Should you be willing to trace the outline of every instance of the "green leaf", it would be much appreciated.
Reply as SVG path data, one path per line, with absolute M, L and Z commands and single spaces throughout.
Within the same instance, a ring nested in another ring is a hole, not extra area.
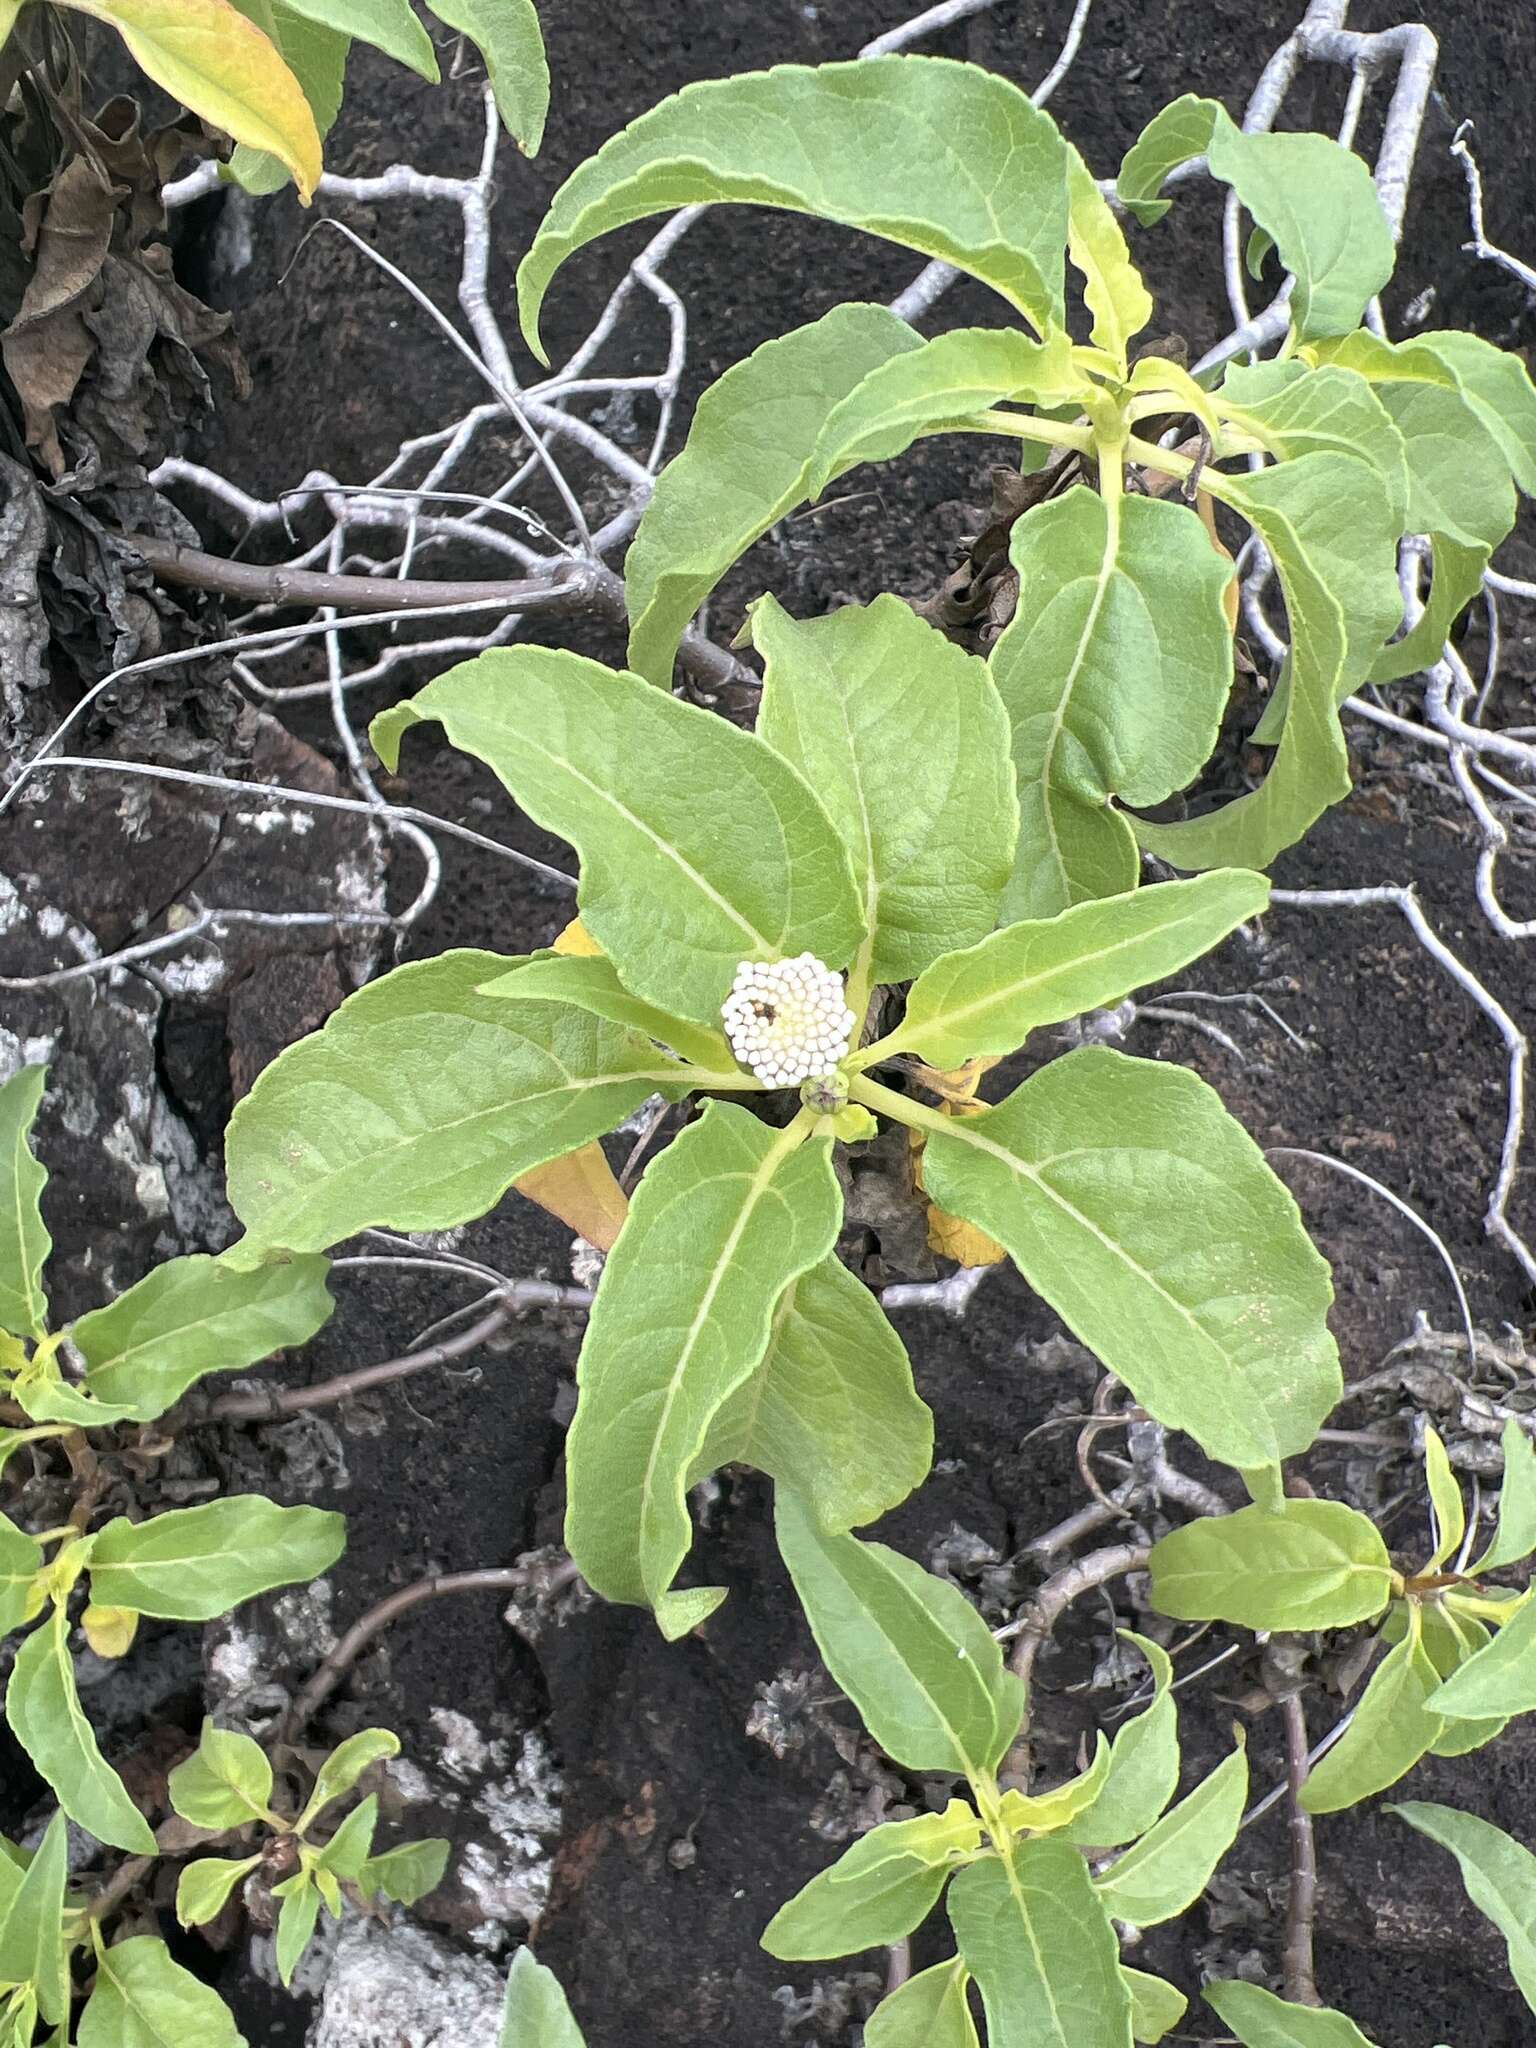
M 51 1249 L 51 1238 L 40 1213 L 40 1197 L 49 1176 L 30 1150 L 29 1138 L 44 1092 L 47 1070 L 42 1066 L 24 1067 L 0 1087 L 0 1329 L 22 1337 L 41 1338 L 46 1332 L 47 1300 L 42 1281 L 43 1266 Z
M 1478 1575 L 1523 1561 L 1536 1550 L 1536 1449 L 1517 1419 L 1511 1415 L 1502 1432 L 1503 1478 L 1498 1500 L 1498 1518 L 1494 1539 L 1471 1570 Z
M 287 1988 L 313 1935 L 321 1906 L 321 1894 L 309 1871 L 302 1871 L 272 1889 L 282 1900 L 277 1923 L 275 1951 L 280 1980 Z
M 1172 1665 L 1164 1649 L 1148 1639 L 1125 1630 L 1119 1632 L 1137 1647 L 1152 1667 L 1155 1691 L 1151 1706 L 1118 1729 L 1111 1747 L 1109 1772 L 1095 1800 L 1064 1830 L 1064 1839 L 1103 1850 L 1122 1845 L 1145 1833 L 1166 1809 L 1177 1788 L 1180 1758 L 1176 1707 L 1171 1693 Z
M 1155 1925 L 1181 1914 L 1199 1898 L 1239 1830 L 1248 1790 L 1248 1764 L 1240 1730 L 1238 1747 L 1099 1877 L 1094 1887 L 1103 1906 L 1113 1918 L 1140 1927 Z
M 1340 1502 L 1295 1498 L 1276 1511 L 1252 1505 L 1225 1516 L 1203 1517 L 1174 1529 L 1153 1547 L 1150 1562 L 1153 1606 L 1176 1619 L 1222 1619 L 1260 1630 L 1308 1630 L 1345 1627 L 1380 1615 L 1391 1599 L 1394 1571 L 1384 1542 L 1371 1519 Z
M 341 1823 L 320 1853 L 315 1868 L 342 1882 L 358 1883 L 369 1861 L 378 1815 L 378 1797 L 370 1794 Z M 340 1917 L 338 1901 L 333 1897 L 327 1899 L 333 1917 Z
M 1256 223 L 1271 236 L 1283 263 L 1296 279 L 1290 314 L 1299 339 L 1347 333 L 1358 326 L 1368 303 L 1391 276 L 1395 260 L 1393 237 L 1367 165 L 1332 139 L 1308 133 L 1246 133 L 1238 129 L 1219 102 L 1186 96 L 1158 114 L 1127 156 L 1119 178 L 1119 195 L 1146 222 L 1167 209 L 1153 197 L 1172 167 L 1204 153 L 1213 177 L 1231 186 Z
M 896 1506 L 921 1484 L 932 1465 L 932 1413 L 916 1392 L 905 1347 L 868 1288 L 832 1254 L 791 1283 L 777 1301 L 766 1353 L 748 1378 L 717 1412 L 685 1482 L 689 1486 L 730 1462 L 752 1465 L 807 1501 L 822 1527 L 838 1533 L 872 1522 Z
M 1027 1795 L 1014 1787 L 1003 1795 L 1000 1812 L 1009 1831 L 1052 1832 L 1063 1830 L 1093 1803 L 1107 1781 L 1111 1759 L 1110 1745 L 1100 1730 L 1095 1737 L 1095 1752 L 1091 1763 L 1077 1776 L 1042 1793 Z
M 225 1138 L 230 1202 L 249 1235 L 222 1257 L 227 1264 L 253 1266 L 273 1249 L 319 1251 L 374 1224 L 409 1230 L 445 1229 L 486 1213 L 518 1177 L 616 1127 L 654 1092 L 684 1091 L 675 1066 L 639 1036 L 565 1005 L 510 1004 L 475 992 L 506 963 L 494 953 L 455 951 L 398 969 L 347 999 L 318 1033 L 281 1053 L 236 1108 Z
M 1136 824 L 1141 845 L 1183 869 L 1232 864 L 1264 868 L 1350 788 L 1348 756 L 1336 708 L 1364 678 L 1383 643 L 1402 617 L 1395 535 L 1385 484 L 1376 468 L 1348 456 L 1318 451 L 1248 475 L 1221 479 L 1220 493 L 1258 532 L 1275 560 L 1286 602 L 1291 646 L 1288 714 L 1275 756 L 1260 788 L 1206 816 L 1168 825 Z
M 322 1763 L 314 1787 L 297 1824 L 301 1835 L 327 1806 L 353 1789 L 365 1772 L 376 1764 L 397 1756 L 401 1747 L 399 1738 L 389 1730 L 370 1729 L 360 1731 L 340 1744 Z
M 506 1000 L 568 1003 L 667 1045 L 680 1056 L 715 1072 L 728 1072 L 735 1062 L 723 1032 L 681 1020 L 631 994 L 622 983 L 612 962 L 604 955 L 583 956 L 550 952 L 533 957 L 484 983 L 476 993 Z
M 1458 1614 L 1442 1604 L 1424 1603 L 1420 1606 L 1424 1645 L 1442 1681 L 1448 1678 L 1492 1641 L 1491 1631 L 1472 1615 Z M 1438 1757 L 1453 1757 L 1468 1754 L 1497 1738 L 1509 1723 L 1505 1716 L 1474 1720 L 1447 1718 L 1429 1753 Z M 1392 1626 L 1401 1608 L 1395 1608 L 1383 1633 L 1386 1640 L 1393 1641 Z
M 1293 360 L 1229 365 L 1217 398 L 1223 418 L 1258 436 L 1272 453 L 1285 461 L 1316 452 L 1340 453 L 1369 462 L 1385 485 L 1393 533 L 1405 531 L 1409 499 L 1408 457 L 1401 433 L 1367 378 L 1354 369 L 1328 365 L 1312 368 Z
M 1536 387 L 1520 354 L 1502 349 L 1471 333 L 1453 330 L 1427 332 L 1416 337 L 1415 347 L 1436 357 L 1453 373 L 1458 391 L 1497 443 L 1521 492 L 1536 494 Z
M 999 898 L 1013 866 L 1019 811 L 1008 763 L 1008 718 L 983 662 L 950 643 L 896 596 L 882 595 L 867 607 L 848 606 L 816 621 L 795 621 L 769 596 L 752 609 L 752 634 L 767 663 L 756 734 L 794 766 L 817 793 L 848 852 L 866 933 L 857 964 L 864 983 L 908 981 L 953 947 L 980 938 L 995 925 Z
M 1005 919 L 1048 917 L 1086 898 L 1122 893 L 1136 887 L 1138 864 L 1132 827 L 1109 803 L 1156 804 L 1192 780 L 1212 750 L 1232 679 L 1232 640 L 1222 598 L 1233 572 L 1192 507 L 1145 497 L 1108 498 L 1079 485 L 1016 521 L 1009 548 L 1021 582 L 1016 616 L 991 653 L 991 670 L 1010 717 L 1021 807 L 1019 857 L 1004 902 Z
M 1510 1971 L 1528 2006 L 1536 2012 L 1536 1856 L 1504 1832 L 1479 1816 L 1429 1802 L 1407 1802 L 1388 1809 L 1415 1829 L 1456 1856 L 1469 1898 L 1506 1939 Z
M 914 1770 L 963 1772 L 972 1782 L 995 1769 L 1019 1730 L 1024 1694 L 982 1618 L 958 1590 L 886 1546 L 819 1530 L 804 1504 L 782 1488 L 777 1493 L 776 1522 L 779 1545 L 823 1659 L 834 1680 L 853 1701 L 873 1738 L 896 1762 Z
M 499 2048 L 585 2048 L 584 2038 L 572 2015 L 565 1994 L 553 1972 L 537 1962 L 530 1948 L 522 1947 L 514 1957 L 509 1976 Z
M 1153 2044 L 1160 2042 L 1183 2017 L 1188 2008 L 1188 1999 L 1176 1987 L 1153 1975 L 1122 1965 L 1122 1973 L 1131 1995 L 1133 2039 L 1138 2043 Z
M 432 40 L 416 16 L 408 0 L 277 0 L 278 8 L 373 46 L 434 84 L 440 75 Z
M 262 1860 L 260 1852 L 241 1859 L 205 1857 L 186 1865 L 178 1878 L 175 1905 L 177 1921 L 184 1929 L 204 1925 L 218 1917 L 237 1886 Z
M 359 1878 L 360 1889 L 369 1898 L 380 1896 L 410 1906 L 435 1889 L 443 1880 L 451 1851 L 451 1843 L 441 1838 L 425 1838 L 400 1844 L 368 1859 Z
M 974 1055 L 1010 1053 L 1032 1031 L 1116 1002 L 1136 988 L 1168 977 L 1206 953 L 1246 919 L 1261 914 L 1268 904 L 1269 884 L 1264 877 L 1238 869 L 1078 904 L 1050 919 L 1016 922 L 930 965 L 911 989 L 903 1019 L 887 1042 L 890 1050 L 912 1050 L 938 1069 L 952 1069 Z
M 239 11 L 266 33 L 301 86 L 322 140 L 329 132 L 341 107 L 351 36 L 295 13 L 279 0 L 233 0 Z M 239 142 L 229 160 L 226 174 L 246 191 L 260 197 L 274 192 L 290 182 L 290 169 L 277 155 Z
M 1246 2048 L 1373 2048 L 1371 2043 L 1350 2018 L 1335 2010 L 1289 2003 L 1261 1987 L 1238 1979 L 1206 1983 L 1201 1994 Z
M 1076 398 L 1091 382 L 1073 358 L 1070 338 L 1064 329 L 1055 330 L 1041 343 L 1013 329 L 968 328 L 946 332 L 877 364 L 828 413 L 816 439 L 804 486 L 807 497 L 819 497 L 831 481 L 859 463 L 887 461 L 901 454 L 921 436 L 955 427 L 1005 400 L 1027 400 L 1054 407 Z
M 6 1516 L 0 1513 L 0 1639 L 20 1626 L 25 1618 L 32 1583 L 43 1565 L 44 1555 L 40 1546 Z
M 536 156 L 542 142 L 550 97 L 550 74 L 534 0 L 428 0 L 432 13 L 447 25 L 467 35 L 481 53 L 502 119 L 524 156 Z
M 583 861 L 578 897 L 583 922 L 634 994 L 694 1021 L 715 1026 L 739 962 L 781 959 L 806 949 L 835 968 L 847 964 L 863 933 L 845 851 L 817 797 L 796 772 L 756 736 L 627 674 L 567 652 L 522 648 L 489 652 L 451 671 L 376 718 L 370 732 L 382 759 L 394 769 L 401 735 L 416 723 L 440 720 L 451 743 L 487 762 L 533 821 L 573 843 Z
M 986 2014 L 989 2048 L 1131 2048 L 1131 1997 L 1118 1961 L 1118 1943 L 1108 1918 L 1095 1895 L 1085 1862 L 1074 1848 L 1049 1837 L 1013 1843 L 1007 1859 L 993 1856 L 961 1870 L 950 1887 L 948 1909 L 962 1956 L 980 1988 Z
M 649 1167 L 636 1192 L 628 1220 L 604 1269 L 578 1365 L 579 1402 L 567 1443 L 567 1543 L 586 1581 L 605 1598 L 652 1606 L 667 1636 L 684 1633 L 725 1597 L 722 1589 L 670 1590 L 692 1539 L 685 1490 L 714 1417 L 759 1364 L 768 1346 L 775 1304 L 785 1288 L 832 1251 L 843 1208 L 827 1140 L 802 1144 L 803 1130 L 777 1131 L 738 1107 L 710 1101 L 702 1115 Z
M 980 2048 L 967 2000 L 966 1991 L 970 1973 L 961 1959 L 957 1958 L 918 1973 L 885 1997 L 864 2027 L 864 2048 Z
M 542 362 L 538 316 L 549 282 L 571 253 L 599 235 L 654 213 L 694 202 L 769 204 L 862 228 L 971 273 L 992 287 L 1042 332 L 1063 322 L 1068 167 L 1065 146 L 1053 123 L 1022 92 L 994 73 L 936 57 L 891 56 L 814 67 L 792 66 L 692 84 L 654 108 L 611 139 L 561 187 L 517 275 L 523 333 Z
M 335 1305 L 325 1287 L 330 1263 L 320 1256 L 300 1257 L 252 1271 L 238 1271 L 221 1258 L 195 1255 L 167 1260 L 107 1307 L 89 1313 L 69 1328 L 69 1337 L 87 1363 L 86 1391 L 139 1422 L 156 1419 L 208 1372 L 242 1370 L 277 1351 L 305 1344 L 331 1316 Z
M 205 1717 L 197 1749 L 168 1774 L 169 1800 L 177 1815 L 213 1832 L 241 1827 L 254 1820 L 269 1820 L 273 1783 L 272 1767 L 260 1745 L 240 1731 L 220 1729 Z
M 1426 1482 L 1431 1498 L 1436 1539 L 1433 1552 L 1424 1569 L 1426 1574 L 1435 1573 L 1456 1551 L 1465 1533 L 1466 1517 L 1464 1500 L 1442 1439 L 1432 1426 L 1425 1425 Z
M 1154 302 L 1131 258 L 1120 225 L 1079 153 L 1068 144 L 1070 209 L 1068 227 L 1068 250 L 1071 261 L 1083 278 L 1084 297 L 1092 317 L 1091 340 L 1113 357 L 1123 376 L 1127 368 L 1130 344 L 1153 317 Z
M 9 1896 L 9 1903 L 0 1922 L 0 1983 L 33 1985 L 42 2015 L 50 2025 L 61 2025 L 68 2017 L 70 2006 L 69 1946 L 62 1931 L 68 1873 L 68 1834 L 63 1812 L 54 1812 L 39 1847 Z
M 55 1607 L 50 1616 L 24 1640 L 17 1653 L 6 1693 L 6 1717 L 14 1735 L 56 1795 L 66 1814 L 103 1842 L 138 1855 L 155 1854 L 154 1834 L 129 1798 L 122 1781 L 101 1755 L 96 1736 L 80 1705 L 68 1643 L 69 1624 L 63 1607 Z
M 625 561 L 626 597 L 631 626 L 628 657 L 632 670 L 669 689 L 679 641 L 691 616 L 739 555 L 810 494 L 810 460 L 825 423 L 878 365 L 924 346 L 912 329 L 881 305 L 839 305 L 821 319 L 764 345 L 723 374 L 699 399 L 683 449 L 660 474 Z
M 963 1800 L 953 1799 L 943 1814 L 922 1814 L 910 1820 L 882 1824 L 854 1842 L 838 1861 L 811 1881 L 775 1914 L 760 1940 L 769 1954 L 786 1961 L 816 1960 L 851 1955 L 904 1938 L 928 1916 L 956 1865 L 980 1849 L 983 1830 L 974 1810 Z
M 1432 1711 L 1459 1720 L 1483 1720 L 1526 1712 L 1536 1708 L 1536 1598 L 1526 1597 L 1490 1644 L 1462 1664 L 1431 1696 Z
M 1211 1457 L 1245 1470 L 1301 1452 L 1340 1396 L 1341 1376 L 1326 1318 L 1333 1294 L 1326 1263 L 1310 1243 L 1292 1198 L 1212 1090 L 1189 1071 L 1090 1047 L 1050 1062 L 997 1107 L 975 1117 L 926 1124 L 925 1186 L 941 1207 L 974 1223 L 1004 1244 L 1029 1283 L 1161 1423 L 1188 1431 Z
M 35 1421 L 61 1423 L 73 1428 L 86 1429 L 108 1427 L 128 1417 L 129 1405 L 108 1403 L 97 1399 L 85 1388 L 66 1381 L 55 1373 L 22 1381 L 14 1388 L 14 1397 L 27 1416 Z
M 208 1622 L 265 1590 L 311 1580 L 334 1564 L 345 1546 L 345 1517 L 306 1506 L 282 1507 L 259 1495 L 231 1495 L 198 1507 L 167 1511 L 138 1524 L 118 1517 L 96 1535 L 89 1561 L 93 1599 L 99 1604 L 166 1619 Z
M 1378 1664 L 1361 1696 L 1346 1734 L 1316 1763 L 1301 1793 L 1301 1804 L 1309 1813 L 1328 1813 L 1352 1806 L 1395 1783 L 1434 1745 L 1443 1726 L 1440 1714 L 1427 1706 L 1439 1683 L 1439 1675 L 1415 1629 Z

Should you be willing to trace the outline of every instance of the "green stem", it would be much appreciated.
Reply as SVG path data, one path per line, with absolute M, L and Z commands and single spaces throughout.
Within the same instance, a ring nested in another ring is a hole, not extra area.
M 739 1068 L 721 1071 L 708 1070 L 686 1061 L 678 1061 L 677 1078 L 685 1082 L 690 1089 L 720 1092 L 765 1092 L 765 1085 L 761 1080 Z
M 942 1135 L 954 1135 L 954 1120 L 861 1075 L 851 1078 L 850 1098 L 870 1109 L 911 1127 Z
M 1090 454 L 1097 450 L 1097 437 L 1091 425 L 1048 420 L 1030 414 L 991 409 L 956 424 L 956 431 L 1006 435 Z

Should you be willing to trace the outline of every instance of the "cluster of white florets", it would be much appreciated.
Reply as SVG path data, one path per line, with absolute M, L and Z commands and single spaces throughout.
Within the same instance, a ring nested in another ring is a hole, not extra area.
M 842 976 L 807 951 L 792 959 L 767 963 L 742 962 L 722 1011 L 724 1029 L 737 1060 L 767 1086 L 788 1087 L 831 1073 L 846 1056 L 857 1021 L 847 1006 Z

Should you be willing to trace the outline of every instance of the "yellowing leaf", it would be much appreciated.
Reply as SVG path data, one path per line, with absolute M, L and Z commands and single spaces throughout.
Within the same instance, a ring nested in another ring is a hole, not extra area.
M 579 916 L 570 921 L 557 936 L 553 942 L 552 949 L 555 953 L 580 957 L 601 957 L 602 950 Z
M 517 1191 L 559 1219 L 603 1253 L 610 1251 L 628 1214 L 628 1201 L 599 1142 L 594 1142 L 534 1170 L 514 1183 Z
M 932 1251 L 970 1269 L 1002 1263 L 1008 1256 L 1005 1248 L 983 1230 L 928 1200 L 927 1242 Z M 997 1062 L 992 1058 L 974 1059 L 946 1073 L 928 1069 L 924 1083 L 942 1096 L 942 1112 L 949 1115 L 977 1115 L 988 1106 L 974 1097 L 982 1075 Z M 910 1129 L 913 1183 L 919 1195 L 925 1192 L 921 1157 L 927 1140 L 921 1131 Z
M 132 1610 L 116 1607 L 100 1606 L 93 1603 L 86 1607 L 81 1618 L 81 1625 L 91 1648 L 100 1658 L 115 1659 L 124 1656 L 132 1645 L 140 1617 Z
M 239 142 L 271 153 L 291 169 L 301 197 L 307 204 L 322 172 L 321 145 L 312 110 L 302 88 L 268 37 L 226 0 L 63 0 L 63 4 L 116 28 L 141 70 L 189 109 Z

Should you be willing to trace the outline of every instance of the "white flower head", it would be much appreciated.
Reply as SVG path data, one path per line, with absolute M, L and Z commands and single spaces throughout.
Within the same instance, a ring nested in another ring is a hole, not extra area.
M 847 1006 L 842 976 L 807 951 L 792 959 L 766 963 L 742 962 L 722 1011 L 725 1032 L 738 1061 L 769 1087 L 790 1087 L 833 1072 L 846 1056 L 858 1021 Z

